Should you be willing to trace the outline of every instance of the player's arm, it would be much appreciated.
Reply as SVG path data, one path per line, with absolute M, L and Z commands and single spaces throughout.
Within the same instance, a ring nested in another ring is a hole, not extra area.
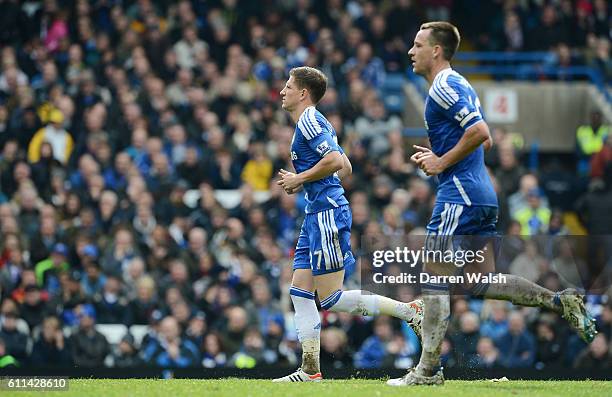
M 483 120 L 469 127 L 455 146 L 441 157 L 442 166 L 446 169 L 457 163 L 478 148 L 482 144 L 484 144 L 486 149 L 487 143 L 490 148 L 492 141 L 487 123 Z
M 418 150 L 411 158 L 427 175 L 437 175 L 466 157 L 484 143 L 485 148 L 490 147 L 492 142 L 487 124 L 482 120 L 468 128 L 454 147 L 443 155 L 439 157 L 429 149 L 421 146 L 414 145 L 414 148 Z
M 329 152 L 311 168 L 302 172 L 302 173 L 297 174 L 302 184 L 304 183 L 316 181 L 324 178 L 342 169 L 344 165 L 344 161 L 342 156 L 339 151 L 335 150 Z
M 341 169 L 337 171 L 338 178 L 342 180 L 346 177 L 352 174 L 352 166 L 348 158 L 345 153 L 341 153 L 343 164 Z M 287 194 L 293 194 L 298 192 L 303 189 L 303 185 L 298 185 L 297 187 L 284 189 Z M 285 175 L 294 174 L 283 169 L 279 170 L 279 176 L 281 176 L 281 180 L 276 183 L 282 186 L 285 184 L 282 179 Z
M 278 183 L 287 191 L 292 191 L 296 188 L 305 183 L 316 181 L 324 178 L 342 169 L 344 162 L 342 156 L 338 150 L 330 150 L 311 168 L 298 174 L 291 173 L 281 169 L 281 175 L 282 179 Z
M 487 132 L 487 138 L 483 143 L 483 147 L 485 151 L 488 151 L 493 145 L 493 140 L 487 123 L 483 121 L 483 123 L 478 123 L 481 124 L 485 124 Z
M 338 171 L 338 177 L 342 180 L 346 177 L 352 174 L 352 166 L 349 159 L 348 158 L 345 153 L 342 153 L 343 164 L 342 168 Z

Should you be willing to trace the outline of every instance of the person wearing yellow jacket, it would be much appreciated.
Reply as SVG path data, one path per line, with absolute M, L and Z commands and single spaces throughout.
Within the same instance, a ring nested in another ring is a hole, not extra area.
M 520 223 L 521 227 L 521 235 L 528 236 L 545 233 L 548 229 L 551 215 L 551 210 L 541 204 L 541 194 L 539 189 L 535 188 L 530 190 L 527 195 L 528 205 L 518 210 L 514 215 L 514 219 Z
M 602 116 L 600 112 L 595 111 L 591 113 L 591 120 L 589 125 L 581 125 L 576 132 L 576 139 L 579 158 L 578 165 L 578 173 L 581 175 L 586 175 L 589 173 L 590 165 L 590 160 L 592 156 L 602 150 L 606 138 L 610 131 L 610 127 L 603 123 Z
M 269 189 L 270 181 L 273 175 L 273 165 L 270 159 L 266 156 L 264 144 L 260 142 L 256 142 L 252 144 L 251 151 L 251 159 L 247 161 L 243 169 L 241 177 L 244 182 L 252 186 L 253 189 L 257 191 L 265 191 Z
M 70 134 L 63 128 L 64 116 L 59 109 L 52 109 L 49 113 L 49 123 L 44 127 L 40 129 L 35 133 L 30 142 L 28 148 L 28 161 L 32 164 L 40 161 L 40 153 L 43 142 L 49 142 L 53 149 L 53 157 L 66 166 L 74 147 L 74 141 Z

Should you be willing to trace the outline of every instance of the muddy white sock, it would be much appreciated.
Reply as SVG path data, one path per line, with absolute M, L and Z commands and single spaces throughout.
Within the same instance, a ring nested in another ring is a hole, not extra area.
M 302 370 L 308 374 L 313 375 L 320 372 L 320 333 L 321 325 L 319 313 L 316 306 L 314 293 L 292 286 L 290 290 L 290 296 L 294 306 L 295 312 L 295 321 L 298 338 L 302 346 Z

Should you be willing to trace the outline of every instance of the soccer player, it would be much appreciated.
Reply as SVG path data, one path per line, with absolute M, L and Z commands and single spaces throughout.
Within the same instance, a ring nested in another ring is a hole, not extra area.
M 430 222 L 427 227 L 426 250 L 451 248 L 458 249 L 455 244 L 460 243 L 488 245 L 482 264 L 473 263 L 463 268 L 464 273 L 486 273 L 494 270 L 494 250 L 487 236 L 495 237 L 498 208 L 497 198 L 484 164 L 484 150 L 491 147 L 492 141 L 487 124 L 483 119 L 477 94 L 467 80 L 451 68 L 450 62 L 459 45 L 460 37 L 456 27 L 446 22 L 430 22 L 422 25 L 415 38 L 413 46 L 408 53 L 412 60 L 414 72 L 425 77 L 431 86 L 425 105 L 425 122 L 432 149 L 416 146 L 417 152 L 410 158 L 428 175 L 437 175 L 439 179 L 437 198 Z M 572 290 L 555 293 L 518 276 L 505 274 L 506 283 L 482 283 L 462 286 L 476 296 L 510 301 L 514 304 L 547 308 L 562 315 L 583 340 L 591 342 L 596 332 L 593 319 L 586 312 L 582 297 Z M 424 317 L 422 323 L 422 352 L 419 364 L 402 378 L 388 380 L 388 385 L 399 386 L 425 384 L 443 384 L 444 380 L 440 363 L 441 344 L 447 329 L 450 312 L 449 285 L 442 282 L 422 285 L 424 305 Z M 431 261 L 425 262 L 425 269 L 429 274 L 445 276 L 456 274 L 459 268 L 452 263 L 446 264 L 437 258 L 438 263 Z
M 356 263 L 350 245 L 350 235 L 352 216 L 340 179 L 351 173 L 352 169 L 350 162 L 338 144 L 335 130 L 326 118 L 314 108 L 326 92 L 327 78 L 321 71 L 310 67 L 298 67 L 290 71 L 290 77 L 281 92 L 282 108 L 289 113 L 296 126 L 291 146 L 291 157 L 296 173 L 280 169 L 278 184 L 290 195 L 303 188 L 306 193 L 306 213 L 297 242 L 293 266 L 294 270 L 290 294 L 295 310 L 295 322 L 298 336 L 303 351 L 301 367 L 294 373 L 274 380 L 274 382 L 293 382 L 318 381 L 322 379 L 319 363 L 321 322 L 315 301 L 315 290 L 319 295 L 321 307 L 326 310 L 371 316 L 381 314 L 393 316 L 405 321 L 420 335 L 420 327 L 422 300 L 406 303 L 358 290 L 342 291 L 345 268 Z

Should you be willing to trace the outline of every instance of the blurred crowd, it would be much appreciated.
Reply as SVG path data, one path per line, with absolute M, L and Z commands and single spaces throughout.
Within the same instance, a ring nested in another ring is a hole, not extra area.
M 548 77 L 570 80 L 574 77 L 563 72 L 564 67 L 583 65 L 591 66 L 600 72 L 604 81 L 608 83 L 612 82 L 612 62 L 610 58 L 610 44 L 612 39 L 611 18 L 611 4 L 606 0 L 495 0 L 482 2 L 475 0 L 449 0 L 445 1 L 424 1 L 423 3 L 443 3 L 453 11 L 453 16 L 462 28 L 462 33 L 471 40 L 475 50 L 486 51 L 543 51 L 552 53 L 548 63 L 561 69 Z M 483 22 L 474 23 L 475 19 Z
M 287 196 L 274 184 L 277 171 L 290 165 L 289 149 L 294 126 L 278 103 L 289 69 L 300 64 L 320 67 L 329 78 L 329 88 L 319 107 L 331 122 L 353 165 L 353 175 L 343 182 L 353 211 L 353 246 L 358 256 L 363 238 L 423 232 L 435 199 L 435 182 L 409 164 L 411 142 L 403 136 L 401 115 L 388 111 L 379 92 L 389 74 L 403 72 L 408 65 L 406 52 L 421 21 L 436 17 L 461 21 L 469 4 L 484 13 L 481 2 L 444 0 L 352 1 L 333 0 L 203 1 L 65 1 L 23 2 L 7 0 L 0 3 L 0 300 L 0 366 L 76 366 L 247 367 L 263 364 L 297 364 L 299 356 L 290 300 L 291 259 L 305 204 L 302 194 Z M 486 155 L 500 200 L 500 231 L 516 237 L 517 248 L 506 257 L 508 266 L 521 262 L 535 280 L 558 290 L 548 266 L 531 261 L 526 236 L 537 234 L 562 235 L 580 230 L 598 234 L 609 233 L 612 199 L 611 139 L 582 153 L 584 186 L 576 186 L 572 171 L 555 162 L 527 170 L 528 158 L 520 135 L 494 129 L 495 148 Z M 602 295 L 592 301 L 603 334 L 588 349 L 557 322 L 559 317 L 465 298 L 455 299 L 453 321 L 444 351 L 445 365 L 527 367 L 550 364 L 562 356 L 566 365 L 599 365 L 609 359 L 612 318 L 611 301 Z M 410 367 L 419 353 L 418 340 L 408 328 L 387 318 L 372 319 L 325 312 L 322 340 L 322 362 L 336 368 Z M 586 34 L 605 36 L 600 20 L 610 16 L 605 2 L 576 1 L 576 17 L 587 11 Z M 507 5 L 493 13 L 521 10 L 525 28 L 538 26 L 534 16 L 550 13 L 540 2 L 494 2 Z M 104 324 L 122 324 L 134 331 L 114 339 Z M 464 26 L 466 39 L 478 46 L 487 41 Z M 419 292 L 400 288 L 394 295 L 407 302 Z M 359 272 L 353 270 L 346 283 L 357 283 Z M 554 12 L 568 11 L 566 2 L 560 1 Z M 571 44 L 586 49 L 587 40 Z

